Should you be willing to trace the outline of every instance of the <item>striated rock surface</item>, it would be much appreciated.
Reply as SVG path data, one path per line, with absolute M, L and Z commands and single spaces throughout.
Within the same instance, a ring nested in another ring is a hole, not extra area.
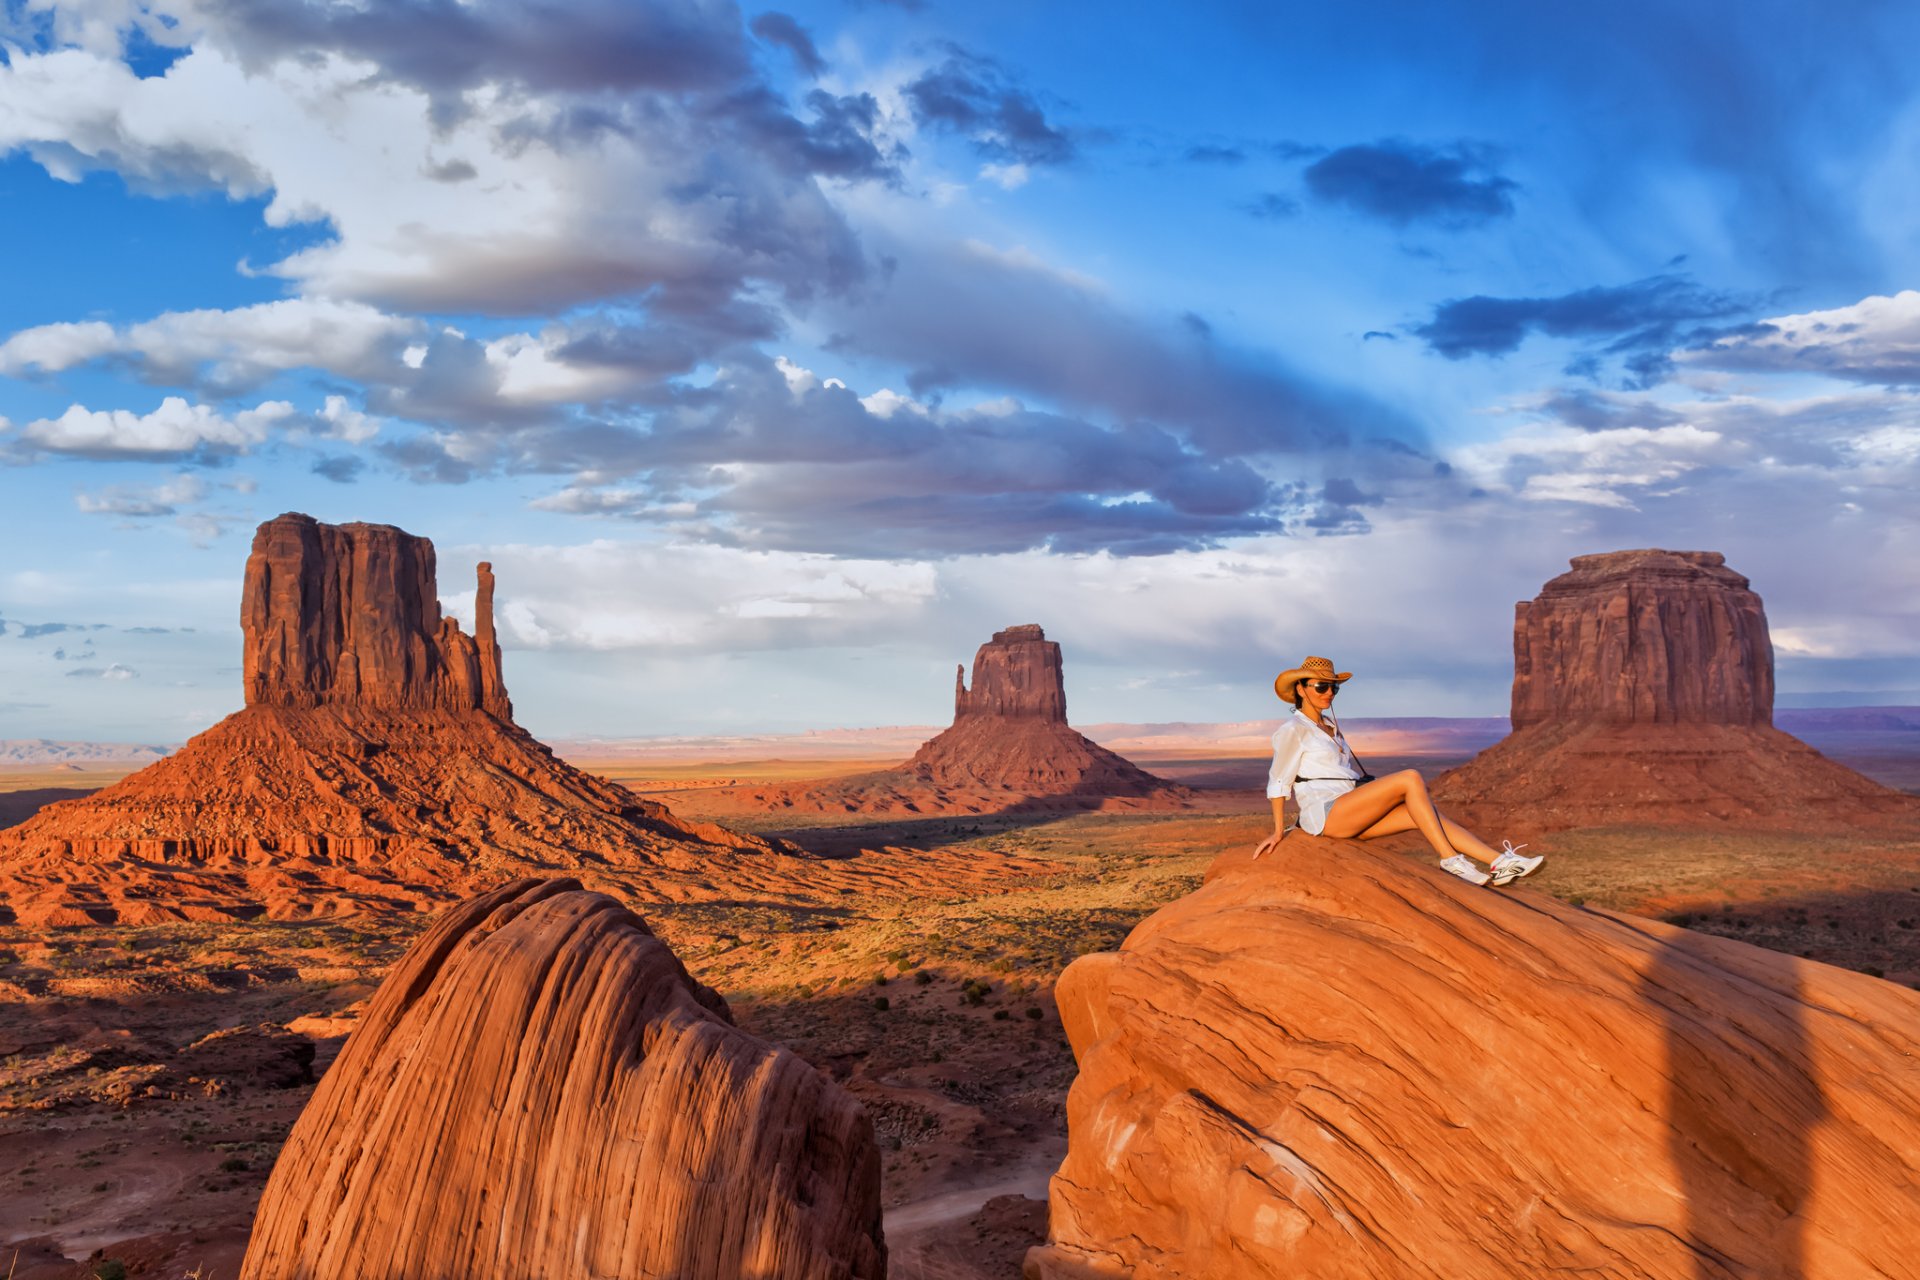
M 1190 789 L 1155 776 L 1073 730 L 1067 723 L 1061 650 L 1038 625 L 1026 624 L 1000 630 L 975 653 L 972 690 L 967 687 L 964 667 L 956 675 L 955 722 L 898 768 L 795 787 L 751 788 L 712 799 L 750 809 L 893 814 L 984 813 L 1011 809 L 1184 807 L 1192 798 Z
M 1745 577 L 1727 568 L 1721 553 L 1647 549 L 1574 557 L 1571 571 L 1546 583 L 1537 599 L 1516 605 L 1514 644 L 1515 666 L 1511 717 L 1514 727 L 1577 721 L 1623 724 L 1687 724 L 1770 725 L 1774 691 L 1772 648 L 1762 602 Z
M 329 526 L 289 514 L 262 525 L 248 562 L 242 608 L 248 705 L 167 757 L 103 790 L 47 808 L 0 834 L 0 920 L 43 925 L 307 916 L 431 908 L 517 874 L 569 869 L 641 900 L 687 900 L 751 892 L 787 899 L 808 862 L 787 858 L 785 848 L 713 825 L 681 822 L 664 807 L 567 764 L 513 723 L 491 616 L 494 576 L 481 564 L 474 638 L 438 609 L 432 544 L 384 525 Z
M 972 691 L 967 688 L 964 666 L 956 670 L 955 724 L 974 716 L 1029 718 L 1062 724 L 1066 723 L 1063 662 L 1059 643 L 1046 640 L 1042 626 L 1025 623 L 999 631 L 975 653 Z
M 1554 828 L 1639 823 L 1667 825 L 1753 821 L 1820 827 L 1920 816 L 1920 802 L 1869 780 L 1772 727 L 1773 659 L 1764 606 L 1745 578 L 1727 567 L 1720 553 L 1635 550 L 1575 557 L 1571 571 L 1548 582 L 1536 599 L 1516 606 L 1511 735 L 1436 782 L 1435 795 L 1469 824 L 1497 828 L 1516 839 Z
M 1374 844 L 1320 839 L 1296 831 L 1264 860 L 1236 850 L 1215 861 L 1202 888 L 1143 921 L 1117 952 L 1086 956 L 1065 970 L 1056 994 L 1080 1070 L 1069 1097 L 1070 1153 L 1052 1183 L 1049 1243 L 1027 1255 L 1027 1280 L 1156 1277 L 1496 1278 L 1575 1274 L 1599 1280 L 1920 1276 L 1920 994 L 1884 981 L 1642 919 L 1571 907 L 1524 890 L 1482 891 Z
M 448 910 L 386 979 L 292 1131 L 261 1199 L 242 1274 L 245 1280 L 460 1280 L 481 1276 L 670 1276 L 682 1280 L 877 1280 L 885 1274 L 878 1151 L 866 1113 L 847 1093 L 795 1056 L 734 1028 L 723 1000 L 690 978 L 670 950 L 624 907 L 569 880 L 520 880 Z
M 357 523 L 334 526 L 291 512 L 259 526 L 247 564 L 241 609 L 247 706 L 477 709 L 511 720 L 492 619 L 494 580 L 489 563 L 479 564 L 475 637 L 463 634 L 456 620 L 442 614 L 437 593 L 436 558 L 432 542 L 387 525 Z

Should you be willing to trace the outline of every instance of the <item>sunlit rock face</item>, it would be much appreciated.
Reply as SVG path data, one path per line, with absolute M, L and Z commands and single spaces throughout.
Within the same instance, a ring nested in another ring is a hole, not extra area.
M 261 1199 L 242 1275 L 249 1280 L 459 1280 L 482 1276 L 669 1276 L 692 1280 L 879 1280 L 886 1272 L 880 1208 L 880 1157 L 866 1112 L 845 1091 L 797 1057 L 733 1027 L 725 1002 L 689 976 L 670 950 L 624 907 L 569 880 L 519 880 L 447 911 L 389 975 L 288 1137 Z
M 0 832 L 0 919 L 40 925 L 307 917 L 426 910 L 529 871 L 570 870 L 590 875 L 647 872 L 620 891 L 647 900 L 780 893 L 798 865 L 767 841 L 676 818 L 665 807 L 567 764 L 513 722 L 492 617 L 494 579 L 488 564 L 479 564 L 474 636 L 439 608 L 432 542 L 383 524 L 328 525 L 291 513 L 260 525 L 247 563 L 241 610 L 246 706 L 160 761 L 93 795 L 49 806 L 24 823 Z
M 1910 821 L 1920 813 L 1916 799 L 1875 783 L 1771 726 L 1774 684 L 1772 649 L 1762 600 L 1718 552 L 1633 550 L 1574 558 L 1571 571 L 1548 582 L 1535 599 L 1516 605 L 1511 735 L 1435 782 L 1435 795 L 1449 812 L 1487 835 L 1525 841 L 1555 829 L 1641 824 L 1688 826 L 1762 822 L 1820 829 Z
M 1049 1242 L 1027 1256 L 1027 1280 L 1340 1277 L 1385 1280 L 1575 1275 L 1607 1280 L 1909 1276 L 1920 1253 L 1920 1077 L 1920 994 L 1892 983 L 1652 921 L 1573 907 L 1527 890 L 1480 890 L 1375 843 L 1329 840 L 1294 832 L 1257 862 L 1244 847 L 1215 861 L 1202 888 L 1148 917 L 1115 952 L 1085 956 L 1066 969 L 1056 995 L 1080 1071 L 1068 1097 L 1069 1153 L 1051 1185 Z
M 1773 655 L 1764 608 L 1745 577 L 1726 567 L 1722 554 L 1696 551 L 1632 550 L 1573 558 L 1571 571 L 1548 582 L 1534 600 L 1516 605 L 1512 723 L 1516 729 L 1543 723 L 1669 724 L 1770 725 L 1774 693 Z

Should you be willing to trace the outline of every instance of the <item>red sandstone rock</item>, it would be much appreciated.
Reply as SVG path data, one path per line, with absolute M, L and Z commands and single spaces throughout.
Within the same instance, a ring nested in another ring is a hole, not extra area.
M 1062 655 L 1058 643 L 1046 640 L 1041 625 L 1022 624 L 999 631 L 975 653 L 972 691 L 966 687 L 964 667 L 956 672 L 955 724 L 972 716 L 1026 717 L 1066 724 L 1066 714 Z
M 1920 1276 L 1920 993 L 1876 979 L 1654 922 L 1567 906 L 1533 892 L 1479 890 L 1373 844 L 1320 839 L 1296 831 L 1268 858 L 1223 854 L 1202 888 L 1143 921 L 1118 952 L 1090 955 L 1066 969 L 1056 994 L 1081 1072 L 1069 1095 L 1070 1153 L 1052 1184 L 1049 1244 L 1027 1255 L 1028 1280 L 1134 1276 L 1491 1280 L 1574 1273 L 1597 1280 Z
M 1770 724 L 1774 690 L 1772 649 L 1762 602 L 1744 577 L 1726 567 L 1722 554 L 1649 549 L 1574 557 L 1571 571 L 1548 582 L 1535 600 L 1516 605 L 1512 723 L 1516 729 L 1539 723 L 1594 722 L 1625 724 Z
M 93 795 L 51 806 L 0 834 L 0 921 L 45 925 L 332 915 L 430 908 L 517 874 L 569 869 L 636 900 L 669 901 L 753 893 L 790 898 L 809 863 L 784 857 L 785 848 L 713 825 L 680 822 L 663 806 L 567 765 L 512 722 L 492 620 L 493 575 L 481 564 L 474 639 L 439 612 L 431 542 L 383 525 L 328 526 L 291 514 L 262 525 L 249 560 L 242 611 L 248 706 L 153 765 Z
M 1192 798 L 1190 789 L 1157 777 L 1071 729 L 1067 723 L 1061 650 L 1057 642 L 1047 641 L 1040 625 L 1026 624 L 1001 630 L 976 652 L 972 691 L 965 684 L 963 667 L 956 677 L 955 721 L 899 768 L 795 787 L 749 788 L 712 797 L 723 805 L 731 799 L 753 809 L 891 814 L 979 813 L 1041 808 L 1183 808 Z
M 493 577 L 490 564 L 479 565 L 476 638 L 463 635 L 456 620 L 442 615 L 437 595 L 435 554 L 431 542 L 383 524 L 324 525 L 305 515 L 289 513 L 259 526 L 248 562 L 241 610 L 247 706 L 481 709 L 502 719 L 511 719 L 492 622 Z
M 669 1276 L 685 1280 L 876 1280 L 885 1274 L 878 1152 L 866 1113 L 848 1094 L 798 1058 L 734 1028 L 723 1000 L 690 978 L 668 948 L 620 904 L 565 880 L 517 881 L 447 911 L 388 977 L 292 1131 L 260 1201 L 242 1275 L 247 1280 L 458 1280 L 486 1276 Z
M 1631 823 L 1673 825 L 1756 821 L 1822 827 L 1920 814 L 1920 802 L 1871 781 L 1771 727 L 1773 688 L 1772 650 L 1762 601 L 1718 553 L 1639 550 L 1575 557 L 1572 571 L 1550 581 L 1535 600 L 1516 606 L 1512 735 L 1436 781 L 1435 794 L 1457 817 L 1518 840 L 1555 828 Z

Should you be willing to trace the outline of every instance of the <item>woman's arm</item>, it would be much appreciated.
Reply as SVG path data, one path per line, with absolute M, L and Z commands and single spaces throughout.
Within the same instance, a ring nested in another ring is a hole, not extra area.
M 1253 856 L 1257 859 L 1279 843 L 1285 832 L 1285 814 L 1286 796 L 1270 798 L 1274 821 L 1274 831 L 1257 847 Z
M 1285 832 L 1284 806 L 1299 772 L 1307 744 L 1296 723 L 1290 722 L 1274 734 L 1275 757 L 1270 772 L 1266 793 L 1272 808 L 1274 820 L 1273 833 L 1263 841 L 1254 854 L 1257 858 L 1276 845 Z

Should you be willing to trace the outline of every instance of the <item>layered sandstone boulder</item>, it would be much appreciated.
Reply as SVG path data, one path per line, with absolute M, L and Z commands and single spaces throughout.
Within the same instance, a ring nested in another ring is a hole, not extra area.
M 666 946 L 624 907 L 569 880 L 519 880 L 447 911 L 389 975 L 291 1132 L 261 1198 L 242 1274 L 245 1280 L 456 1280 L 484 1276 L 669 1276 L 684 1280 L 879 1280 L 885 1273 L 878 1150 L 866 1112 L 844 1091 L 797 1057 L 734 1028 L 723 1000 L 691 978 Z
M 1914 799 L 1873 782 L 1772 727 L 1773 656 L 1763 604 L 1745 577 L 1728 568 L 1719 553 L 1637 550 L 1576 557 L 1569 572 L 1547 583 L 1537 598 L 1516 606 L 1511 735 L 1437 782 L 1436 796 L 1470 822 L 1514 834 L 1566 827 L 1644 823 L 1667 825 L 1761 820 L 1822 827 L 1920 814 Z
M 1295 831 L 1266 859 L 1238 850 L 1217 860 L 1202 888 L 1143 921 L 1117 952 L 1088 955 L 1065 970 L 1056 994 L 1080 1070 L 1069 1097 L 1070 1153 L 1052 1183 L 1049 1241 L 1026 1261 L 1027 1280 L 1326 1276 L 1464 1280 L 1575 1274 L 1600 1280 L 1920 1276 L 1920 994 L 1884 981 L 1642 919 L 1571 907 L 1527 891 L 1482 891 L 1373 843 L 1324 840 Z
M 439 609 L 432 543 L 386 525 L 322 525 L 305 515 L 284 515 L 259 527 L 248 562 L 241 611 L 247 705 L 174 754 L 93 795 L 53 805 L 0 834 L 0 919 L 41 925 L 328 915 L 431 908 L 517 874 L 558 869 L 618 879 L 624 896 L 658 901 L 752 892 L 791 896 L 794 867 L 774 845 L 712 825 L 681 822 L 663 806 L 565 764 L 513 722 L 492 621 L 493 575 L 481 563 L 473 637 Z
M 1025 624 L 1002 629 L 976 652 L 971 690 L 963 666 L 956 673 L 954 722 L 897 768 L 795 787 L 750 788 L 709 798 L 709 803 L 738 803 L 745 808 L 892 814 L 975 813 L 1055 808 L 1160 808 L 1185 806 L 1193 799 L 1190 789 L 1155 776 L 1073 730 L 1067 721 L 1062 652 L 1058 643 L 1046 639 L 1041 625 Z

